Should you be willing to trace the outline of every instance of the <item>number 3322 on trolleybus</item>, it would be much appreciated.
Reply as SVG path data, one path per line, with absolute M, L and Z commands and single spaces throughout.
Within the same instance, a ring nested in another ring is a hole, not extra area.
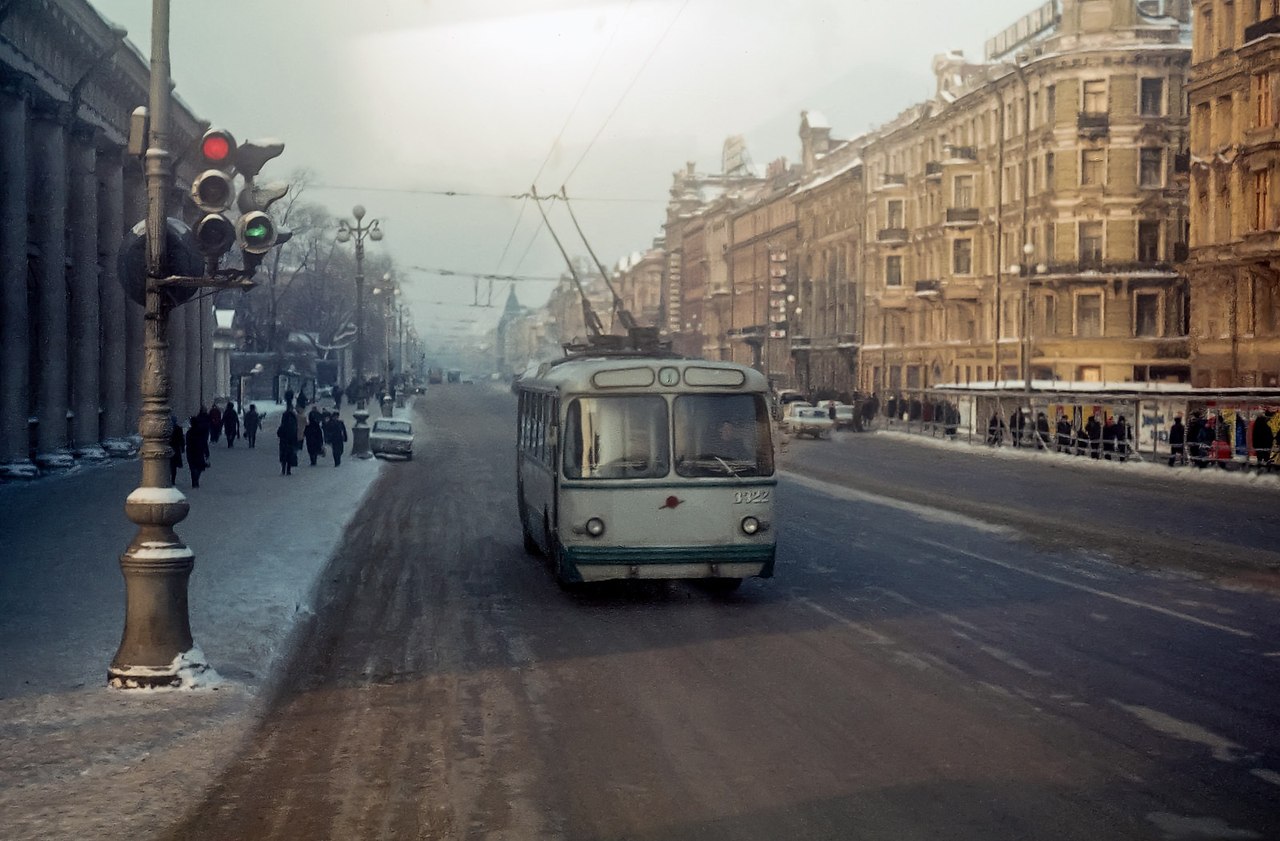
M 776 550 L 774 512 L 776 484 L 766 379 L 746 366 L 671 357 L 590 355 L 554 361 L 518 381 L 518 502 L 526 550 L 546 554 L 563 584 L 623 578 L 708 579 L 729 590 L 748 577 L 772 577 Z

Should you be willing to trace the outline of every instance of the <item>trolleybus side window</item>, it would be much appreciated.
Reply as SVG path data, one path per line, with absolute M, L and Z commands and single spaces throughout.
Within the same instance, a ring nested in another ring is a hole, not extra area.
M 674 406 L 675 454 L 676 473 L 685 477 L 726 476 L 767 476 L 773 474 L 774 469 L 768 410 L 763 396 L 748 394 L 709 394 L 705 395 L 683 395 L 676 398 Z
M 667 476 L 670 468 L 667 402 L 660 396 L 619 396 L 595 398 L 576 398 L 568 407 L 562 444 L 565 477 L 576 479 L 612 479 L 655 478 Z

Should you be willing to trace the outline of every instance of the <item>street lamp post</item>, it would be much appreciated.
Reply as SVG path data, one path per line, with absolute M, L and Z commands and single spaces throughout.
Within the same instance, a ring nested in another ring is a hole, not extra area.
M 364 357 L 364 301 L 363 290 L 364 280 L 363 269 L 364 241 L 366 237 L 376 242 L 383 238 L 379 220 L 373 219 L 367 224 L 362 224 L 367 210 L 361 205 L 355 205 L 352 210 L 355 221 L 354 225 L 347 220 L 340 220 L 336 237 L 338 242 L 345 243 L 353 239 L 355 243 L 356 271 L 356 326 L 355 379 L 357 386 L 357 409 L 365 410 Z M 358 441 L 354 449 L 358 455 Z M 361 425 L 358 417 L 357 426 Z

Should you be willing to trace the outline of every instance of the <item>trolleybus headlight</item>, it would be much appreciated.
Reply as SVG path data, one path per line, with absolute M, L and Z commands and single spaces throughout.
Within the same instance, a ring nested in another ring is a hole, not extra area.
M 748 516 L 743 519 L 741 523 L 741 528 L 744 533 L 748 535 L 755 535 L 760 529 L 760 521 L 754 517 Z
M 603 520 L 597 517 L 593 517 L 586 522 L 586 530 L 589 535 L 593 537 L 601 537 L 605 532 L 605 524 Z

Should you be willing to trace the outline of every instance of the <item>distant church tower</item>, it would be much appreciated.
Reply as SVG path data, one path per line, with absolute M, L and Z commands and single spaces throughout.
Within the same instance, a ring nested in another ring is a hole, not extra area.
M 504 375 L 514 373 L 510 368 L 508 357 L 508 333 L 512 324 L 523 314 L 523 309 L 517 300 L 514 283 L 510 287 L 505 305 L 497 326 L 496 335 L 496 362 L 498 371 Z

